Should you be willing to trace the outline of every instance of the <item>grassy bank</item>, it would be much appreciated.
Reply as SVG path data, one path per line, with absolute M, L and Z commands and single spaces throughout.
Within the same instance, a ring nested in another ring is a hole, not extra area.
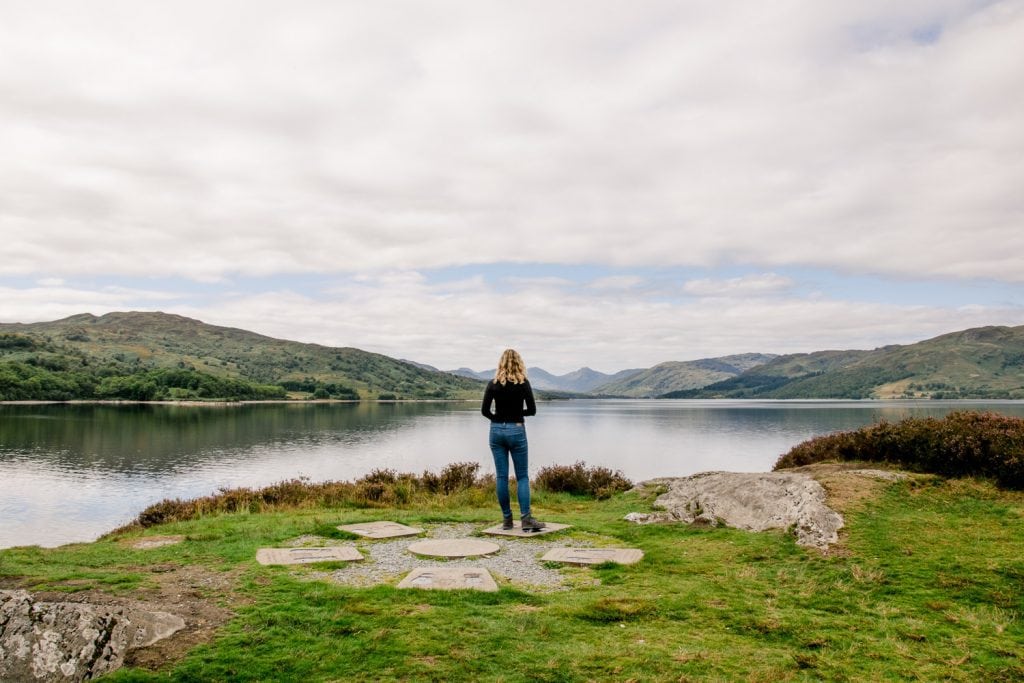
M 171 662 L 145 658 L 108 678 L 115 681 L 330 680 L 678 681 L 683 680 L 1021 680 L 1024 676 L 1024 558 L 1024 495 L 976 480 L 923 476 L 836 499 L 848 522 L 839 548 L 825 555 L 796 546 L 791 535 L 669 525 L 638 526 L 621 520 L 628 511 L 648 510 L 654 494 L 618 493 L 604 499 L 538 491 L 534 505 L 542 517 L 575 525 L 568 535 L 593 543 L 641 548 L 646 556 L 638 565 L 561 570 L 572 576 L 573 590 L 545 592 L 499 580 L 499 593 L 398 591 L 394 583 L 356 589 L 316 579 L 319 567 L 261 567 L 253 561 L 257 547 L 281 545 L 304 534 L 331 535 L 334 525 L 381 518 L 424 525 L 451 522 L 495 523 L 489 492 L 479 487 L 420 495 L 376 509 L 341 500 L 325 507 L 211 514 L 123 531 L 97 542 L 46 550 L 32 547 L 0 551 L 0 577 L 5 586 L 66 593 L 102 593 L 153 601 L 174 591 L 234 614 L 205 642 L 170 653 Z M 184 534 L 183 544 L 143 551 L 129 549 L 125 540 L 156 534 Z

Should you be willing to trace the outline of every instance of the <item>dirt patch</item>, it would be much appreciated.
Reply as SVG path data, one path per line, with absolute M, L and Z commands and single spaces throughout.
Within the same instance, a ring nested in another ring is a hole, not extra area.
M 915 476 L 901 471 L 880 469 L 872 464 L 851 462 L 849 463 L 820 463 L 794 468 L 788 468 L 784 471 L 806 473 L 818 481 L 826 491 L 827 505 L 844 515 L 862 509 L 867 502 L 875 498 L 894 481 Z

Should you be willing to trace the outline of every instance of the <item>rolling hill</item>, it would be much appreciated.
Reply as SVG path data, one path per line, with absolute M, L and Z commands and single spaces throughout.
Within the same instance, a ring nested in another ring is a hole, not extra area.
M 83 314 L 51 322 L 0 324 L 0 333 L 8 340 L 0 349 L 0 362 L 55 372 L 95 373 L 101 380 L 109 375 L 125 376 L 162 370 L 186 370 L 215 378 L 234 379 L 261 386 L 278 385 L 295 394 L 369 399 L 386 398 L 444 399 L 480 398 L 482 383 L 440 372 L 434 372 L 381 355 L 352 348 L 338 348 L 276 339 L 240 329 L 216 326 L 182 316 L 153 312 L 119 312 L 98 316 Z
M 781 356 L 732 378 L 697 389 L 667 392 L 663 398 L 933 398 L 1024 399 L 1024 327 L 997 327 L 993 326 L 959 331 L 909 345 L 886 346 L 870 351 L 829 351 Z
M 624 378 L 594 387 L 592 392 L 606 395 L 645 398 L 656 397 L 675 391 L 697 389 L 726 379 L 735 377 L 750 369 L 771 361 L 776 356 L 768 354 L 748 353 L 715 358 L 710 358 L 691 361 L 676 361 L 661 363 L 643 371 L 635 372 Z
M 88 313 L 44 323 L 0 323 L 0 400 L 94 398 L 261 398 L 303 397 L 363 399 L 478 399 L 491 371 L 477 373 L 464 368 L 453 373 L 348 347 L 339 348 L 275 339 L 240 329 L 216 326 L 181 316 L 155 312 L 124 312 L 95 316 Z M 680 398 L 1024 398 L 1024 330 L 1024 326 L 971 328 L 905 346 L 893 345 L 870 350 L 836 350 L 778 356 L 753 353 L 661 364 L 645 370 L 626 370 L 611 376 L 586 368 L 560 376 L 530 367 L 530 378 L 539 391 L 610 396 Z

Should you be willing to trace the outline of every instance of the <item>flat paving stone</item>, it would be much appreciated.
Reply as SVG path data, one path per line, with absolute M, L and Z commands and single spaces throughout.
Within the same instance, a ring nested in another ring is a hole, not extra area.
M 307 564 L 319 562 L 344 561 L 355 561 L 362 560 L 363 556 L 356 548 L 348 546 L 334 546 L 330 547 L 267 548 L 261 548 L 257 551 L 256 558 L 261 565 L 288 565 Z
M 137 550 L 146 550 L 178 544 L 184 540 L 184 536 L 180 535 L 175 535 L 171 536 L 154 536 L 144 537 L 133 541 L 130 545 L 131 548 Z
M 438 539 L 426 540 L 414 543 L 408 546 L 408 551 L 414 554 L 437 557 L 454 558 L 489 555 L 500 550 L 500 546 L 492 542 L 476 539 L 463 538 L 459 539 Z
M 605 562 L 612 562 L 620 564 L 634 564 L 644 557 L 643 550 L 622 548 L 555 548 L 548 551 L 541 559 L 545 561 L 550 561 L 581 565 L 598 564 Z
M 448 568 L 423 567 L 412 570 L 398 585 L 399 589 L 411 588 L 451 590 L 456 589 L 469 589 L 490 592 L 497 592 L 498 587 L 488 570 L 482 567 L 458 567 Z
M 380 539 L 417 535 L 423 532 L 423 529 L 412 527 L 392 521 L 378 521 L 366 523 L 345 525 L 336 527 L 340 530 L 345 531 L 369 538 Z
M 526 538 L 538 536 L 562 530 L 567 528 L 571 528 L 571 525 L 547 522 L 545 528 L 538 531 L 523 531 L 518 524 L 511 530 L 503 530 L 500 524 L 483 530 L 482 533 L 495 536 L 505 536 L 521 538 Z

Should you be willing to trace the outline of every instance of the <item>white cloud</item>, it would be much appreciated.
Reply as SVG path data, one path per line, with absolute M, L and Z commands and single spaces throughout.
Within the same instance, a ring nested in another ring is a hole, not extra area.
M 643 278 L 636 276 L 623 275 L 621 276 L 610 276 L 599 278 L 591 282 L 589 286 L 594 289 L 605 290 L 631 290 L 641 286 L 644 282 Z
M 76 288 L 68 285 L 39 283 L 34 287 L 0 287 L 0 322 L 34 322 L 55 320 L 82 313 L 93 313 L 99 315 L 110 311 L 127 310 L 147 310 L 163 308 L 180 297 L 172 293 L 119 287 L 107 287 L 94 289 Z
M 709 298 L 740 298 L 776 295 L 794 288 L 795 282 L 790 278 L 771 273 L 724 279 L 703 278 L 685 282 L 682 288 L 685 293 L 695 296 Z
M 166 5 L 102 0 L 89 4 L 6 2 L 0 29 L 0 146 L 5 152 L 0 171 L 0 274 L 35 277 L 92 273 L 181 276 L 214 282 L 232 274 L 401 271 L 457 264 L 520 261 L 628 266 L 749 264 L 766 269 L 801 265 L 861 272 L 1024 281 L 1024 161 L 1024 2 L 918 1 L 736 3 L 620 2 L 379 3 L 181 2 Z

